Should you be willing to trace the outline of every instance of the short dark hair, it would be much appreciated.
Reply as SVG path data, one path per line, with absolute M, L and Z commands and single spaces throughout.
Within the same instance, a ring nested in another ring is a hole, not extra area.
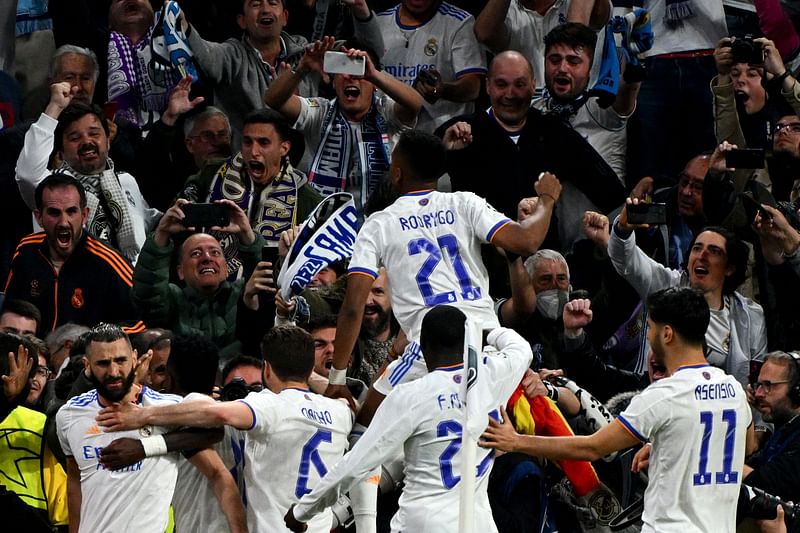
M 544 38 L 545 50 L 545 55 L 550 47 L 554 45 L 565 45 L 574 48 L 582 47 L 587 49 L 587 53 L 590 60 L 593 59 L 594 53 L 597 43 L 597 35 L 592 29 L 582 23 L 574 22 L 567 22 L 552 29 Z
M 26 337 L 18 335 L 14 333 L 6 332 L 0 332 L 0 354 L 4 354 L 0 359 L 0 375 L 5 375 L 9 374 L 9 370 L 7 354 L 12 353 L 16 354 L 19 345 L 23 345 L 27 349 L 29 356 L 33 358 L 33 367 L 29 376 L 32 377 L 38 365 L 38 351 L 34 344 Z
M 82 210 L 87 207 L 87 198 L 85 190 L 82 184 L 75 178 L 67 174 L 59 173 L 55 173 L 48 176 L 37 185 L 34 194 L 36 209 L 41 211 L 43 204 L 43 193 L 45 189 L 54 189 L 62 187 L 73 187 L 77 190 L 79 197 L 79 206 Z
M 708 305 L 703 295 L 699 290 L 688 287 L 673 287 L 652 293 L 647 300 L 647 307 L 650 319 L 657 324 L 669 324 L 683 340 L 692 345 L 703 346 L 710 319 L 710 313 Z
M 319 316 L 312 316 L 309 322 L 302 328 L 312 334 L 315 330 L 326 328 L 336 328 L 338 319 L 337 315 L 331 313 L 327 313 Z
M 101 107 L 95 104 L 87 104 L 83 102 L 72 102 L 60 113 L 54 135 L 54 147 L 56 151 L 63 149 L 63 137 L 64 133 L 69 127 L 73 123 L 90 114 L 94 115 L 101 124 L 106 136 L 109 137 L 109 130 Z
M 167 368 L 175 386 L 176 385 L 184 392 L 195 392 L 210 395 L 214 389 L 219 362 L 219 349 L 211 340 L 201 334 L 177 334 L 172 337 L 169 357 L 167 361 Z
M 281 140 L 282 141 L 292 141 L 291 131 L 291 125 L 288 120 L 280 113 L 272 109 L 264 108 L 252 111 L 245 116 L 242 127 L 252 124 L 272 124 Z
M 734 266 L 734 272 L 725 277 L 722 290 L 723 294 L 728 295 L 733 294 L 736 290 L 747 279 L 747 267 L 749 255 L 749 250 L 746 244 L 734 233 L 728 229 L 720 226 L 706 226 L 693 237 L 685 254 L 685 261 L 684 268 L 688 268 L 688 258 L 695 243 L 700 234 L 707 231 L 713 232 L 720 235 L 725 239 L 727 262 L 727 266 Z
M 159 328 L 148 328 L 142 332 L 131 336 L 131 343 L 133 348 L 137 351 L 138 355 L 141 355 L 152 349 L 160 349 L 169 344 L 172 337 L 171 331 Z
M 261 349 L 264 360 L 270 364 L 277 377 L 284 381 L 293 380 L 306 381 L 311 373 L 315 359 L 315 351 L 313 339 L 308 332 L 299 327 L 293 326 L 286 326 L 282 327 L 274 327 L 266 333 L 261 343 Z
M 427 362 L 432 365 L 453 364 L 463 359 L 466 317 L 463 312 L 454 306 L 446 305 L 439 305 L 427 312 L 422 321 L 420 336 L 420 346 Z
M 445 149 L 441 139 L 431 134 L 416 130 L 404 130 L 395 146 L 395 158 L 398 154 L 401 159 L 400 165 L 412 175 L 413 179 L 422 183 L 433 183 L 444 173 Z
M 12 313 L 35 321 L 37 330 L 38 330 L 41 323 L 41 312 L 33 303 L 20 299 L 5 299 L 0 310 L 0 316 L 6 313 Z
M 236 369 L 244 366 L 248 366 L 260 369 L 263 369 L 263 360 L 257 358 L 252 356 L 244 355 L 241 354 L 236 356 L 226 363 L 222 371 L 222 382 L 224 383 L 228 376 Z
M 101 322 L 90 329 L 85 335 L 85 340 L 86 356 L 90 355 L 89 350 L 92 342 L 107 343 L 111 343 L 123 338 L 132 350 L 131 343 L 129 337 L 119 325 Z

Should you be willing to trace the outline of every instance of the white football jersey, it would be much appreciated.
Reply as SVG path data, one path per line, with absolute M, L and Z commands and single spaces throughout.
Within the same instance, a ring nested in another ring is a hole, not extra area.
M 649 482 L 644 497 L 643 532 L 734 532 L 736 528 L 735 517 L 745 453 L 746 431 L 752 419 L 744 390 L 735 378 L 710 365 L 682 366 L 672 376 L 653 383 L 633 399 L 627 409 L 617 419 L 639 440 L 652 442 L 649 469 Z
M 474 34 L 474 17 L 467 12 L 442 1 L 432 19 L 419 26 L 406 26 L 400 23 L 399 14 L 400 5 L 378 14 L 376 18 L 384 40 L 384 48 L 381 60 L 383 70 L 409 85 L 413 83 L 420 71 L 435 68 L 441 75 L 442 82 L 450 82 L 470 73 L 486 74 L 486 60 L 482 46 L 478 43 Z M 417 121 L 417 128 L 423 131 L 432 132 L 440 125 L 454 116 L 470 113 L 474 110 L 474 104 L 440 100 L 433 104 L 426 101 Z
M 283 518 L 290 506 L 311 490 L 336 462 L 342 457 L 348 446 L 347 438 L 352 427 L 353 413 L 345 403 L 318 395 L 303 389 L 288 388 L 277 395 L 268 390 L 250 394 L 242 400 L 253 412 L 254 424 L 246 433 L 244 467 L 248 503 L 247 507 L 248 525 L 251 532 L 271 533 L 290 530 L 285 528 Z M 333 515 L 327 510 L 310 523 L 308 531 L 312 533 L 329 533 Z
M 80 533 L 93 533 L 135 531 L 139 533 L 163 533 L 167 527 L 169 509 L 177 476 L 177 454 L 146 458 L 133 465 L 114 471 L 104 469 L 99 462 L 101 449 L 120 437 L 139 439 L 149 436 L 167 433 L 171 428 L 150 425 L 137 430 L 114 432 L 106 432 L 97 425 L 95 418 L 104 406 L 100 402 L 97 391 L 93 390 L 69 400 L 58 412 L 56 418 L 58 437 L 64 453 L 74 458 L 80 470 L 81 484 L 81 502 Z M 141 406 L 174 405 L 183 399 L 179 396 L 158 393 L 143 386 L 137 401 Z
M 443 193 L 427 190 L 403 195 L 387 208 L 370 216 L 358 234 L 349 268 L 349 273 L 360 273 L 377 277 L 380 266 L 385 266 L 391 285 L 391 308 L 401 327 L 411 340 L 418 340 L 422 319 L 431 307 L 444 304 L 454 305 L 467 315 L 472 322 L 484 330 L 500 326 L 488 290 L 488 276 L 480 255 L 480 245 L 491 241 L 496 233 L 511 221 L 493 208 L 483 199 L 470 192 Z
M 341 460 L 310 494 L 302 498 L 293 511 L 298 520 L 304 520 L 334 502 L 354 484 L 402 448 L 405 456 L 404 486 L 399 502 L 399 509 L 391 523 L 392 532 L 443 533 L 458 531 L 462 448 L 462 437 L 465 403 L 463 396 L 463 365 L 437 369 L 414 381 L 399 385 L 387 396 L 378 409 L 370 425 L 351 451 Z M 499 420 L 499 407 L 505 403 L 519 382 L 532 358 L 530 347 L 524 339 L 512 330 L 501 328 L 494 331 L 489 338 L 499 350 L 481 358 L 478 373 L 482 385 L 470 391 L 469 401 L 477 402 L 476 412 L 490 414 Z M 488 532 L 496 531 L 487 495 L 487 484 L 494 456 L 494 451 L 481 448 L 476 447 L 476 486 L 474 509 L 475 531 Z M 482 416 L 483 428 L 488 419 Z

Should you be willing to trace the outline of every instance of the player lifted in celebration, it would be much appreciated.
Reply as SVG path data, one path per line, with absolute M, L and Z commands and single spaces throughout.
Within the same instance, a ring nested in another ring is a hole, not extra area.
M 113 431 L 159 424 L 200 427 L 210 427 L 226 424 L 247 431 L 245 440 L 244 475 L 249 504 L 247 508 L 248 526 L 251 532 L 270 532 L 287 531 L 281 526 L 286 509 L 314 487 L 334 463 L 342 457 L 347 447 L 347 437 L 352 425 L 352 414 L 346 404 L 310 392 L 307 381 L 314 364 L 314 344 L 310 334 L 297 327 L 272 328 L 264 337 L 261 347 L 265 362 L 263 377 L 268 389 L 254 393 L 239 401 L 223 402 L 189 401 L 174 406 L 138 409 L 132 408 L 109 408 L 102 410 L 97 423 Z M 309 532 L 329 533 L 333 515 L 328 511 L 320 514 L 309 525 Z
M 649 483 L 644 494 L 643 532 L 735 532 L 737 503 L 747 442 L 753 442 L 751 412 L 743 389 L 736 379 L 706 362 L 703 349 L 710 313 L 702 293 L 684 286 L 653 293 L 647 300 L 649 314 L 647 335 L 656 363 L 665 366 L 670 376 L 652 384 L 632 399 L 628 408 L 612 423 L 590 436 L 566 437 L 540 437 L 517 434 L 506 416 L 503 425 L 492 421 L 481 441 L 483 446 L 555 459 L 594 460 L 644 441 L 652 445 L 649 460 Z
M 338 318 L 333 365 L 326 395 L 350 397 L 345 384 L 345 370 L 358 335 L 367 296 L 381 266 L 385 267 L 392 286 L 391 307 L 401 327 L 412 341 L 401 358 L 393 362 L 376 382 L 359 414 L 359 422 L 366 425 L 383 397 L 400 382 L 415 379 L 428 372 L 417 342 L 422 318 L 431 307 L 442 304 L 451 304 L 463 311 L 474 325 L 483 329 L 495 329 L 499 324 L 488 289 L 488 276 L 480 256 L 480 245 L 487 242 L 519 254 L 529 255 L 536 251 L 546 235 L 554 205 L 560 194 L 561 186 L 553 174 L 543 173 L 536 184 L 539 201 L 523 200 L 525 206 L 533 212 L 521 223 L 511 221 L 472 192 L 441 193 L 434 190 L 443 170 L 445 150 L 441 140 L 434 136 L 416 131 L 404 131 L 393 152 L 390 174 L 393 185 L 402 195 L 392 205 L 368 218 L 357 236 L 350 265 L 346 294 Z M 486 177 L 500 181 L 502 176 Z
M 117 434 L 103 432 L 94 420 L 102 407 L 118 403 L 147 406 L 172 405 L 182 401 L 179 396 L 160 394 L 148 388 L 133 384 L 137 359 L 127 336 L 119 326 L 101 323 L 88 331 L 86 345 L 90 376 L 97 388 L 71 399 L 58 411 L 56 418 L 58 437 L 67 459 L 68 491 L 68 505 L 70 521 L 70 532 L 97 533 L 111 531 L 164 532 L 167 525 L 169 507 L 177 477 L 177 458 L 175 454 L 147 458 L 121 469 L 107 470 L 100 463 L 101 450 L 118 437 L 138 438 L 151 435 L 150 441 L 167 432 L 168 428 L 150 426 L 147 430 Z
M 288 512 L 285 518 L 287 526 L 294 531 L 303 531 L 303 522 L 330 505 L 374 468 L 404 449 L 407 458 L 405 484 L 399 502 L 399 510 L 392 520 L 391 531 L 442 533 L 459 529 L 459 488 L 462 454 L 462 424 L 466 399 L 461 395 L 464 357 L 465 315 L 457 307 L 444 305 L 428 310 L 423 320 L 420 341 L 429 373 L 418 380 L 399 385 L 380 406 L 370 426 L 355 446 L 322 480 L 316 488 Z M 481 402 L 476 412 L 497 414 L 519 382 L 532 359 L 530 345 L 511 329 L 497 328 L 488 333 L 487 342 L 498 351 L 487 351 L 481 359 L 477 373 L 485 382 L 468 401 Z M 477 481 L 475 487 L 474 530 L 488 533 L 496 531 L 487 495 L 487 486 L 494 453 L 485 450 L 478 452 Z

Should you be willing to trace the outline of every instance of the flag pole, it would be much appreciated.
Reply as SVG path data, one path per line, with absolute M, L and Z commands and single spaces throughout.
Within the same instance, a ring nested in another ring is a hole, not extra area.
M 478 362 L 478 345 L 474 340 L 481 338 L 475 332 L 476 325 L 467 319 L 465 323 L 464 348 L 464 364 L 462 384 L 462 397 L 466 403 L 463 409 L 461 459 L 461 474 L 459 508 L 459 533 L 474 533 L 474 508 L 476 477 L 476 462 L 477 450 L 476 445 L 479 435 L 473 435 L 470 430 L 469 413 L 470 392 L 477 378 Z

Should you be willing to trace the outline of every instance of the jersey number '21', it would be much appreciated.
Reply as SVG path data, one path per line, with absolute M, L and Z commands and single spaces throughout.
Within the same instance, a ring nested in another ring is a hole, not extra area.
M 312 491 L 308 488 L 309 474 L 312 463 L 321 478 L 327 474 L 327 469 L 322 460 L 318 448 L 323 442 L 332 443 L 332 435 L 330 431 L 322 430 L 318 430 L 305 444 L 302 449 L 298 476 L 295 493 L 296 497 L 299 498 Z
M 732 470 L 733 459 L 735 446 L 736 418 L 736 410 L 728 409 L 722 411 L 722 421 L 727 425 L 723 447 L 722 471 L 716 473 L 714 480 L 716 484 L 734 484 L 738 482 L 739 473 Z M 708 485 L 712 483 L 712 474 L 708 470 L 709 447 L 714 423 L 713 411 L 702 411 L 700 415 L 700 421 L 704 428 L 703 435 L 701 442 L 698 472 L 693 475 L 693 485 L 697 486 Z
M 408 244 L 408 251 L 411 256 L 426 252 L 429 256 L 423 263 L 416 276 L 416 281 L 424 300 L 425 307 L 452 303 L 456 301 L 455 291 L 447 291 L 435 294 L 429 279 L 443 258 L 443 250 L 448 255 L 460 288 L 460 295 L 462 300 L 470 301 L 479 299 L 481 295 L 481 288 L 473 285 L 460 254 L 457 240 L 455 236 L 451 234 L 439 236 L 436 243 L 424 238 L 411 240 Z
M 462 478 L 453 472 L 452 463 L 462 444 L 462 436 L 463 430 L 461 424 L 454 420 L 446 420 L 439 423 L 437 427 L 437 437 L 446 437 L 451 434 L 455 435 L 457 438 L 451 441 L 439 457 L 440 475 L 444 488 L 449 490 L 455 487 Z M 494 455 L 490 450 L 477 467 L 476 477 L 481 477 L 489 468 Z M 499 421 L 499 414 L 496 410 L 489 415 Z

